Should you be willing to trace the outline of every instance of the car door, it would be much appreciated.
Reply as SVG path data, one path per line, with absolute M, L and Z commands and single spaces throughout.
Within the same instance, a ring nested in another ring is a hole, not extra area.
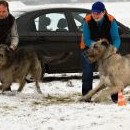
M 122 55 L 130 54 L 130 42 L 129 44 L 130 38 L 130 28 L 127 27 L 118 21 L 117 21 L 119 29 L 119 32 L 121 40 L 121 44 L 119 49 L 118 52 Z
M 34 11 L 31 13 L 31 12 L 26 14 L 26 15 L 21 17 L 18 21 L 18 24 L 23 24 L 22 25 L 24 27 L 20 28 L 19 27 L 20 37 L 20 45 L 23 46 L 23 45 L 27 47 L 28 46 L 32 46 L 44 55 L 53 56 L 57 55 L 58 54 L 69 53 L 73 54 L 64 62 L 59 64 L 48 64 L 47 66 L 48 70 L 48 73 L 53 73 L 72 72 L 79 72 L 81 69 L 80 63 L 78 59 L 77 61 L 77 55 L 79 55 L 79 44 L 77 41 L 76 32 L 75 32 L 73 27 L 73 23 L 71 23 L 71 19 L 66 11 L 67 9 L 50 9 L 46 10 Z M 26 25 L 24 25 L 25 22 Z

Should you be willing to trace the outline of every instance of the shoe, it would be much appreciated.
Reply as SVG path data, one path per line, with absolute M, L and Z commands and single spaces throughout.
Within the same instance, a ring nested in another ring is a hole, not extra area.
M 117 103 L 118 101 L 118 93 L 111 95 L 111 98 L 114 103 Z
M 6 91 L 11 91 L 11 88 L 10 87 L 5 90 Z
M 89 103 L 92 102 L 90 98 L 89 100 L 85 100 L 85 102 Z
M 83 101 L 90 103 L 91 102 L 92 102 L 90 97 L 89 99 Z

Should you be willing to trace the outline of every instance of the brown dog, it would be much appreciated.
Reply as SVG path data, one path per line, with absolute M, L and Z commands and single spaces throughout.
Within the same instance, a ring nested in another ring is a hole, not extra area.
M 71 55 L 63 54 L 51 57 L 45 56 L 42 57 L 42 59 L 41 58 L 36 52 L 34 49 L 24 48 L 17 49 L 15 52 L 11 51 L 9 47 L 5 45 L 1 44 L 0 47 L 0 80 L 2 84 L 1 86 L 0 86 L 2 90 L 2 94 L 7 88 L 9 88 L 14 81 L 19 82 L 19 86 L 18 91 L 21 91 L 23 88 L 25 84 L 25 79 L 28 74 L 30 74 L 34 79 L 35 80 L 38 93 L 42 93 L 40 89 L 39 82 L 41 78 L 42 69 L 41 66 L 41 59 L 42 61 L 43 59 L 43 64 L 48 63 L 50 63 L 56 61 L 61 60 L 62 63 L 63 59 L 66 60 L 68 56 L 70 56 Z
M 114 46 L 111 45 L 107 40 L 103 39 L 101 39 L 91 46 L 87 52 L 88 58 L 91 63 L 95 62 L 96 60 L 98 63 L 98 69 L 100 76 L 100 81 L 99 85 L 88 93 L 87 95 L 83 96 L 81 100 L 89 101 L 90 97 L 91 98 L 98 93 L 98 95 L 92 100 L 95 102 L 105 101 L 107 98 L 109 96 L 113 94 L 123 90 L 127 85 L 130 85 L 130 55 L 122 56 L 116 53 Z
M 40 89 L 39 83 L 41 75 L 41 64 L 35 51 L 33 50 L 23 49 L 19 49 L 14 52 L 10 50 L 10 48 L 8 46 L 0 44 L 0 80 L 2 84 L 1 86 L 2 92 L 3 93 L 6 89 L 10 87 L 11 84 L 15 81 L 19 82 L 19 86 L 18 91 L 21 91 L 23 88 L 25 84 L 25 77 L 28 75 L 26 74 L 31 74 L 34 78 L 36 82 L 36 85 L 38 93 L 42 93 Z

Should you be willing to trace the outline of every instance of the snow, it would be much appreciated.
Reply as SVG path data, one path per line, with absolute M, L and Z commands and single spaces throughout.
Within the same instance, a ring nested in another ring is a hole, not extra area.
M 13 83 L 12 87 L 12 92 L 6 92 L 4 95 L 0 94 L 0 130 L 45 130 L 103 130 L 130 130 L 130 103 L 128 100 L 126 106 L 119 106 L 115 104 L 110 100 L 106 102 L 102 103 L 94 103 L 78 102 L 77 100 L 81 95 L 81 79 L 71 79 L 69 80 L 65 80 L 48 82 L 40 83 L 41 91 L 42 89 L 43 94 L 38 94 L 35 90 L 35 83 L 29 83 L 25 85 L 24 89 L 21 93 L 17 93 L 16 91 L 18 87 L 18 83 Z M 122 22 L 130 23 L 130 17 L 127 12 L 130 12 L 129 3 L 111 3 L 106 5 L 110 11 L 115 11 L 117 16 L 121 20 L 126 19 Z M 100 80 L 95 79 L 93 83 L 93 87 L 96 87 Z M 126 89 L 125 99 L 128 99 L 129 93 L 129 89 Z M 64 76 L 59 74 L 51 76 Z M 46 77 L 51 75 L 45 74 Z M 113 10 L 109 9 L 113 7 Z M 127 5 L 129 8 L 126 9 Z M 119 10 L 119 12 L 116 11 Z M 117 4 L 115 5 L 112 4 Z M 82 74 L 77 74 L 80 75 Z
M 20 1 L 10 1 L 9 4 L 9 8 L 10 10 L 17 9 L 23 7 L 27 6 L 26 5 Z
M 117 129 L 120 130 L 128 130 L 130 126 L 129 122 L 130 120 L 130 105 L 128 102 L 126 106 L 119 106 L 111 101 L 102 103 L 94 103 L 76 102 L 81 96 L 81 79 L 72 79 L 67 81 L 61 80 L 63 81 L 56 81 L 41 83 L 40 84 L 43 94 L 38 94 L 35 90 L 35 83 L 30 83 L 26 84 L 22 93 L 15 93 L 18 87 L 18 83 L 14 83 L 11 87 L 13 92 L 7 92 L 3 95 L 0 95 L 0 130 L 7 130 L 8 128 L 11 130 L 63 130 L 61 129 L 68 130 L 104 130 L 108 129 L 113 130 Z M 99 79 L 95 79 L 92 86 L 95 86 L 99 83 Z

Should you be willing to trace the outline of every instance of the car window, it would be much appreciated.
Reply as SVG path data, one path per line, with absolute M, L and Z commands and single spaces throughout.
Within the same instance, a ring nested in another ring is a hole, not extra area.
M 86 15 L 86 13 L 76 12 L 72 12 L 73 17 L 78 30 L 82 32 L 82 26 L 83 20 Z
M 67 20 L 64 13 L 58 12 L 60 13 L 50 13 L 39 16 L 38 17 L 34 19 L 35 27 L 36 27 L 36 31 L 69 31 L 68 26 Z

